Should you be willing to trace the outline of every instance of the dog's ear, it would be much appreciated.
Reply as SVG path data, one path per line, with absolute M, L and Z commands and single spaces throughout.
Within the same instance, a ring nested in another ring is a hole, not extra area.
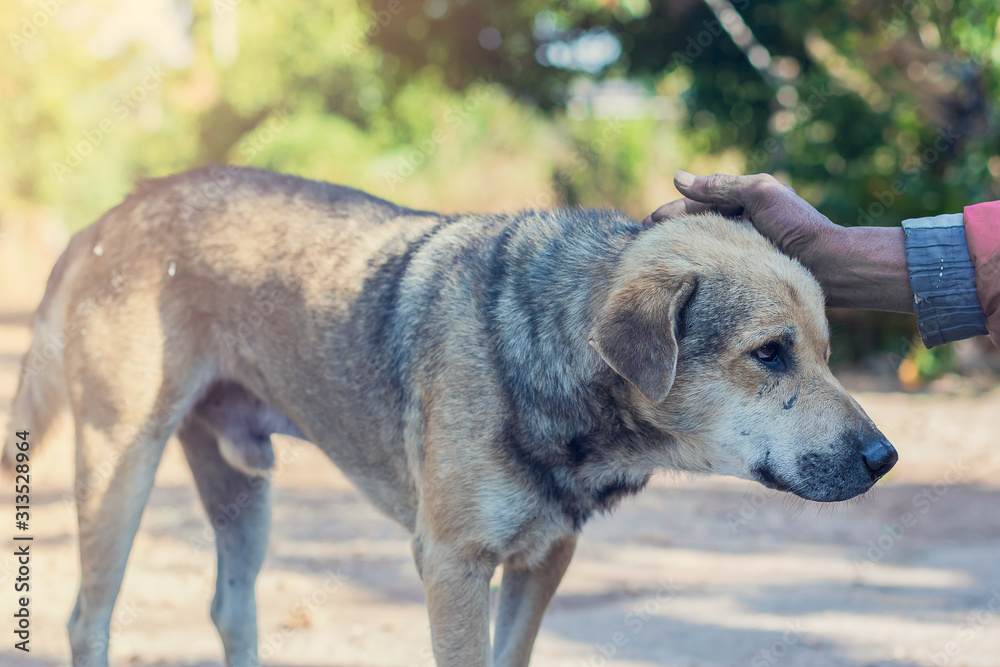
M 612 369 L 634 385 L 653 403 L 662 403 L 674 383 L 678 354 L 678 316 L 695 290 L 696 280 L 691 277 L 670 282 L 635 281 L 613 293 L 589 342 Z

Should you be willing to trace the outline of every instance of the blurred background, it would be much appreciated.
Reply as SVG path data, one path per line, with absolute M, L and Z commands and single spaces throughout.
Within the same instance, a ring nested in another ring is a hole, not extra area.
M 639 218 L 674 196 L 673 171 L 772 172 L 839 224 L 897 225 L 903 218 L 959 211 L 964 205 L 1000 197 L 997 94 L 1000 78 L 997 4 L 991 0 L 761 0 L 616 0 L 479 2 L 447 0 L 357 2 L 353 0 L 6 0 L 0 6 L 0 100 L 0 274 L 27 296 L 24 276 L 35 273 L 67 238 L 121 200 L 139 178 L 160 176 L 209 163 L 253 165 L 354 186 L 406 205 L 446 211 L 488 211 L 569 205 L 618 207 Z M 835 313 L 835 365 L 889 377 L 912 389 L 953 370 L 994 369 L 988 343 L 928 352 L 915 343 L 913 318 L 871 313 Z
M 1000 197 L 1000 9 L 994 0 L 583 0 L 572 2 L 431 0 L 1 0 L 0 59 L 0 424 L 5 423 L 30 322 L 52 264 L 70 236 L 123 198 L 137 180 L 213 163 L 251 165 L 354 186 L 402 204 L 445 211 L 499 211 L 563 205 L 618 207 L 639 219 L 674 197 L 673 172 L 773 173 L 840 225 L 898 225 L 903 218 L 961 211 L 964 205 Z M 996 667 L 1000 648 L 1000 450 L 997 445 L 1000 357 L 987 339 L 928 350 L 920 346 L 912 317 L 869 312 L 832 312 L 835 372 L 900 452 L 900 462 L 870 496 L 844 505 L 805 504 L 735 478 L 656 478 L 644 493 L 587 526 L 570 569 L 546 617 L 536 648 L 536 664 L 555 667 L 646 666 L 846 667 L 958 665 Z M 277 436 L 272 543 L 257 587 L 262 659 L 271 666 L 432 666 L 423 593 L 403 530 L 373 510 L 329 461 L 305 443 Z M 219 666 L 222 652 L 207 612 L 216 574 L 212 531 L 177 443 L 169 443 L 140 529 L 112 625 L 112 665 Z M 73 495 L 73 443 L 66 439 L 33 458 L 33 653 L 0 646 L 3 667 L 62 667 L 70 657 L 64 631 L 79 577 Z M 0 553 L 0 615 L 11 619 L 16 561 Z

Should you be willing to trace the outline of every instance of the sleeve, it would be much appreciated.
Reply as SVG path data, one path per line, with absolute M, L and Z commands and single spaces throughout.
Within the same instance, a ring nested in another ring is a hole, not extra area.
M 979 299 L 986 316 L 985 325 L 995 346 L 1000 347 L 1000 200 L 964 207 L 964 221 L 970 258 L 975 268 L 975 281 Z
M 931 217 L 911 219 L 903 221 L 906 256 L 914 309 L 922 341 L 929 348 L 958 340 L 988 333 L 984 311 L 977 288 L 978 274 L 972 260 L 963 222 L 963 214 L 950 214 Z M 994 294 L 1000 307 L 1000 296 L 994 288 Z M 1000 325 L 1000 314 L 997 321 Z

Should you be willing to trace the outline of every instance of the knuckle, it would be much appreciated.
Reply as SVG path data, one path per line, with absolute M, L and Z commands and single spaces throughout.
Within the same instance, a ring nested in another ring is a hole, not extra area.
M 788 191 L 772 174 L 758 174 L 749 177 L 746 192 L 749 198 L 761 203 L 770 202 L 788 193 Z
M 781 183 L 772 175 L 767 173 L 760 173 L 752 176 L 751 179 L 752 184 L 759 190 L 765 191 L 781 187 Z

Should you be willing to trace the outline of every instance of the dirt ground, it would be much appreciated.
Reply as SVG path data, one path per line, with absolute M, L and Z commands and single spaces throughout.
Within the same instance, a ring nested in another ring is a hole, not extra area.
M 660 477 L 642 494 L 585 527 L 576 557 L 547 615 L 536 646 L 533 665 L 559 667 L 626 665 L 795 667 L 956 665 L 995 667 L 1000 664 L 1000 462 L 996 422 L 1000 410 L 1000 389 L 976 397 L 864 392 L 856 396 L 900 451 L 900 463 L 875 492 L 857 501 L 832 506 L 804 503 L 735 479 Z M 308 444 L 282 438 L 278 444 L 274 521 L 268 556 L 258 583 L 261 649 L 265 664 L 277 666 L 432 666 L 422 588 L 411 561 L 406 532 L 376 512 L 332 465 Z M 111 664 L 186 667 L 221 664 L 222 648 L 208 616 L 216 565 L 211 532 L 177 442 L 170 442 L 133 551 L 112 627 Z M 13 547 L 0 550 L 0 666 L 21 667 L 68 664 L 69 651 L 64 626 L 74 600 L 79 575 L 74 509 L 70 499 L 73 459 L 71 443 L 56 443 L 32 461 L 32 653 L 13 650 Z M 29 309 L 40 293 L 40 272 L 4 286 L 0 310 L 0 424 L 6 424 L 20 354 L 27 348 Z M 13 484 L 4 478 L 0 499 L 13 526 Z

